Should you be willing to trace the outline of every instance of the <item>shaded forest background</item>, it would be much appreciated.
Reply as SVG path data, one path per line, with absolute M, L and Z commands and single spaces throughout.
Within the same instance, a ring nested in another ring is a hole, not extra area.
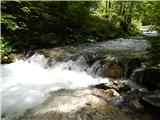
M 115 38 L 128 36 L 140 34 L 140 27 L 143 25 L 152 25 L 155 29 L 160 30 L 160 1 L 113 1 L 109 0 L 93 1 L 22 1 L 16 0 L 18 1 L 2 1 L 1 4 L 1 51 L 0 49 L 1 54 L 8 54 L 12 52 L 21 52 L 26 50 L 42 48 L 48 48 L 57 46 L 72 45 L 91 42 L 92 43 L 99 41 L 104 41 Z

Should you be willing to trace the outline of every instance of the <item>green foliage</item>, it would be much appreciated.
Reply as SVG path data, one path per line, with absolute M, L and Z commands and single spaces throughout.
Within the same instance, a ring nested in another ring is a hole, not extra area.
M 97 41 L 97 37 L 96 39 L 95 37 L 91 35 L 92 36 L 88 36 L 86 40 L 88 42 L 93 43 Z
M 159 15 L 160 9 L 160 1 L 151 1 L 145 2 L 147 1 L 141 1 L 140 3 L 139 1 L 137 5 L 136 3 L 136 12 L 134 14 L 135 17 L 140 19 L 142 20 L 142 24 L 145 25 L 152 25 L 150 24 L 155 25 L 160 25 L 160 13 Z
M 155 2 L 147 1 L 149 2 L 141 1 L 113 1 L 109 0 L 91 1 L 45 1 L 23 1 L 17 0 L 15 1 L 2 1 L 1 6 L 1 21 L 2 35 L 4 39 L 2 44 L 3 48 L 3 51 L 11 51 L 9 46 L 12 46 L 12 48 L 17 50 L 32 49 L 52 47 L 56 46 L 72 44 L 77 44 L 87 42 L 93 42 L 106 40 L 111 39 L 117 37 L 122 37 L 128 35 L 135 35 L 139 33 L 139 22 L 143 21 L 143 24 L 151 24 L 156 25 L 158 30 L 160 23 L 160 17 L 159 10 L 160 2 Z
M 16 17 L 10 14 L 2 14 L 1 23 L 2 24 L 4 24 L 5 25 L 7 29 L 11 29 L 13 31 L 17 30 L 19 27 L 15 21 L 16 19 Z
M 129 31 L 131 35 L 135 35 L 140 34 L 140 25 L 138 21 L 134 20 L 133 20 L 131 24 L 129 26 Z
M 12 53 L 10 52 L 15 52 L 15 50 L 10 46 L 12 45 L 8 45 L 10 44 L 6 41 L 8 40 L 6 40 L 2 37 L 1 36 L 0 45 L 0 53 L 2 56 L 8 54 Z
M 154 29 L 158 31 L 160 34 L 160 25 L 156 26 L 154 26 Z

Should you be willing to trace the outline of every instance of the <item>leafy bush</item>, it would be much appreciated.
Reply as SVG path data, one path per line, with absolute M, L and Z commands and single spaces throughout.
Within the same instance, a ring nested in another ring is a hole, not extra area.
M 15 52 L 15 48 L 14 50 L 9 43 L 6 41 L 8 40 L 6 40 L 2 37 L 1 36 L 0 45 L 0 53 L 2 56 L 8 54 L 12 53 L 10 52 Z
M 10 14 L 4 14 L 2 13 L 1 23 L 5 25 L 6 27 L 7 28 L 12 30 L 13 31 L 14 31 L 19 28 L 19 27 L 15 21 L 16 19 L 16 17 Z

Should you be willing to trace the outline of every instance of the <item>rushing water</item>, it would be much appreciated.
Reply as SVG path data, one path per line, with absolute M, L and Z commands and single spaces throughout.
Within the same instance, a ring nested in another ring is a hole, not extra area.
M 1 91 L 2 95 L 2 113 L 6 113 L 10 116 L 18 115 L 28 108 L 31 108 L 42 103 L 49 95 L 48 93 L 52 91 L 56 91 L 60 89 L 76 89 L 87 88 L 88 86 L 97 84 L 102 83 L 106 83 L 110 81 L 106 78 L 102 78 L 96 73 L 100 72 L 99 60 L 93 62 L 92 65 L 88 65 L 85 56 L 81 55 L 75 61 L 71 60 L 60 62 L 52 59 L 53 64 L 49 67 L 45 67 L 49 60 L 42 55 L 36 53 L 26 60 L 18 60 L 13 63 L 5 65 L 1 65 L 1 74 L 0 78 L 2 79 L 2 87 Z M 102 50 L 107 51 L 114 52 L 118 51 L 118 54 L 125 51 L 128 52 L 138 51 L 144 52 L 148 45 L 145 40 L 125 39 L 120 39 L 106 42 L 98 43 L 94 45 L 92 44 L 84 46 L 84 45 L 76 47 L 77 51 L 81 54 L 85 51 L 90 52 L 96 52 Z M 71 51 L 76 55 L 76 50 Z M 73 47 L 68 47 L 67 49 L 71 50 Z
M 153 28 L 149 28 L 149 26 L 147 27 L 148 26 L 143 26 L 141 29 L 143 35 L 150 37 L 159 36 L 159 35 L 158 31 L 154 30 Z
M 96 78 L 94 78 L 86 73 L 86 72 L 75 71 L 66 69 L 64 69 L 64 65 L 68 63 L 62 63 L 58 65 L 55 67 L 48 69 L 44 69 L 43 67 L 36 63 L 30 63 L 27 61 L 17 61 L 17 62 L 10 64 L 1 66 L 2 68 L 2 74 L 1 78 L 3 78 L 2 85 L 2 112 L 13 113 L 15 114 L 17 112 L 22 111 L 27 108 L 32 107 L 40 103 L 48 96 L 45 95 L 51 91 L 53 91 L 64 88 L 67 89 L 74 89 L 87 87 L 90 85 L 92 85 L 104 82 L 108 82 L 108 79 Z

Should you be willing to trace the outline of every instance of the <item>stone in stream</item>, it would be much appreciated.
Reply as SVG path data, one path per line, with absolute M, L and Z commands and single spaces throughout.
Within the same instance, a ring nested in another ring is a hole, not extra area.
M 105 58 L 101 60 L 102 68 L 103 73 L 105 77 L 108 77 L 116 79 L 121 78 L 123 77 L 125 72 L 124 67 L 121 63 L 117 58 L 108 56 L 108 57 Z
M 116 91 L 113 89 L 101 90 L 103 89 L 93 89 L 92 93 L 93 91 L 93 95 L 103 98 L 109 100 L 111 98 L 116 97 L 121 95 Z
M 124 81 L 114 81 L 109 84 L 106 84 L 104 83 L 93 86 L 95 88 L 106 90 L 109 89 L 113 89 L 119 93 L 121 93 L 126 92 L 131 90 L 130 86 Z
M 135 71 L 130 78 L 131 81 L 134 82 L 143 87 L 145 87 L 151 90 L 158 89 L 160 88 L 160 70 L 155 68 L 148 68 L 144 69 L 139 69 L 135 70 Z

